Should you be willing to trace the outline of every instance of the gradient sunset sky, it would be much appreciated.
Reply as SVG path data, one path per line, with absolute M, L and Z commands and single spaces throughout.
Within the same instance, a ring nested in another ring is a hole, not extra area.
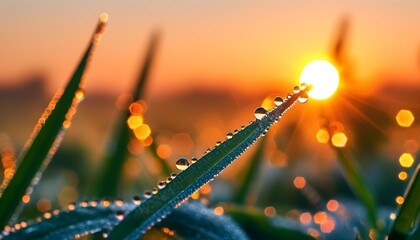
M 346 57 L 354 78 L 363 83 L 375 83 L 396 80 L 413 84 L 420 79 L 420 0 L 406 0 L 300 1 L 255 1 L 247 0 L 177 1 L 173 0 L 143 1 L 128 0 L 118 1 L 93 0 L 89 1 L 0 1 L 0 87 L 12 84 L 33 73 L 43 73 L 48 80 L 49 91 L 64 86 L 86 47 L 100 13 L 105 12 L 109 14 L 108 30 L 96 52 L 89 73 L 86 91 L 110 91 L 114 93 L 128 92 L 133 83 L 151 32 L 158 28 L 162 34 L 161 44 L 154 67 L 150 88 L 152 92 L 183 89 L 194 86 L 215 87 L 229 85 L 244 89 L 271 86 L 275 88 L 284 85 L 291 86 L 298 81 L 299 73 L 305 64 L 312 60 L 328 57 L 341 19 L 345 16 L 349 17 L 350 26 L 346 51 Z

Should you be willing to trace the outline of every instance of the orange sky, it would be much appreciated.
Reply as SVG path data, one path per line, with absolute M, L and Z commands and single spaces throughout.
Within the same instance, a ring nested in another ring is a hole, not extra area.
M 162 39 L 149 90 L 153 93 L 189 87 L 193 85 L 212 86 L 231 84 L 240 88 L 280 86 L 287 80 L 287 85 L 296 84 L 301 69 L 305 63 L 311 60 L 328 56 L 339 21 L 346 14 L 351 20 L 346 52 L 354 77 L 361 82 L 396 79 L 410 81 L 418 80 L 420 73 L 420 2 L 415 0 L 325 1 L 246 1 L 242 0 L 184 1 L 163 0 L 155 1 L 46 1 L 7 1 L 0 2 L 0 86 L 7 85 L 34 72 L 45 73 L 51 91 L 65 84 L 86 46 L 99 14 L 105 10 L 109 15 L 109 28 L 96 52 L 86 87 L 88 91 L 112 91 L 116 93 L 127 92 L 133 84 L 143 52 L 151 31 L 158 27 L 162 32 Z

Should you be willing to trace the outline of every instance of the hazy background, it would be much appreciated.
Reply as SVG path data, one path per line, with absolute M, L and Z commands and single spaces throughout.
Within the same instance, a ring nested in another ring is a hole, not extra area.
M 110 18 L 108 31 L 96 53 L 95 60 L 91 67 L 86 88 L 88 92 L 109 92 L 115 94 L 127 91 L 132 86 L 131 81 L 137 72 L 137 66 L 151 30 L 159 29 L 162 33 L 162 43 L 152 77 L 153 81 L 147 90 L 151 95 L 176 91 L 194 86 L 232 87 L 247 91 L 267 88 L 274 89 L 285 85 L 290 86 L 296 81 L 303 66 L 312 59 L 328 57 L 339 21 L 344 16 L 349 16 L 350 24 L 346 53 L 355 78 L 360 82 L 371 86 L 393 81 L 412 83 L 419 79 L 419 42 L 420 2 L 414 0 L 328 1 L 242 1 L 237 0 L 223 1 L 80 1 L 63 2 L 51 1 L 1 1 L 0 6 L 0 86 L 17 85 L 30 74 L 42 74 L 46 79 L 49 93 L 63 86 L 78 61 L 100 13 L 105 11 L 109 13 Z

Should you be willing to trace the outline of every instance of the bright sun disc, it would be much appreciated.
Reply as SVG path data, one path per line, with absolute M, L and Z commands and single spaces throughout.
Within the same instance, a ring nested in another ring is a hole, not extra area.
M 310 97 L 321 100 L 321 99 L 325 99 L 329 97 L 337 90 L 339 83 L 339 75 L 337 70 L 332 64 L 327 61 L 323 60 L 317 60 L 309 63 L 304 67 L 300 76 L 300 83 L 312 84 L 313 86 L 312 90 L 308 94 Z

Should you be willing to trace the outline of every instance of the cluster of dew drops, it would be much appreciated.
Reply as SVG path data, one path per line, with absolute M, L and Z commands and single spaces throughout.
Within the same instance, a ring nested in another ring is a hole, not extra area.
M 298 97 L 297 101 L 300 103 L 305 103 L 307 102 L 309 98 L 307 92 L 308 90 L 309 92 L 312 87 L 312 85 L 308 85 L 305 83 L 303 83 L 299 86 L 295 86 L 292 91 L 296 94 L 300 92 L 301 91 L 305 91 Z M 176 168 L 182 171 L 187 169 L 190 165 L 190 163 L 186 158 L 182 157 L 176 161 Z M 257 107 L 254 112 L 254 115 L 257 120 L 261 120 L 268 112 L 264 107 Z M 283 97 L 278 96 L 276 97 L 275 97 L 273 101 L 276 106 L 280 106 L 284 101 Z M 234 133 L 230 132 L 227 133 L 227 139 L 231 139 L 235 133 L 239 132 L 235 128 Z M 194 157 L 190 160 L 193 165 L 198 159 Z M 220 141 L 216 141 L 216 146 L 220 145 L 221 143 Z M 290 99 L 292 95 L 288 93 L 287 99 Z M 212 149 L 207 149 L 205 153 L 209 153 Z M 242 125 L 242 129 L 246 128 Z M 159 186 L 161 182 L 157 185 Z

